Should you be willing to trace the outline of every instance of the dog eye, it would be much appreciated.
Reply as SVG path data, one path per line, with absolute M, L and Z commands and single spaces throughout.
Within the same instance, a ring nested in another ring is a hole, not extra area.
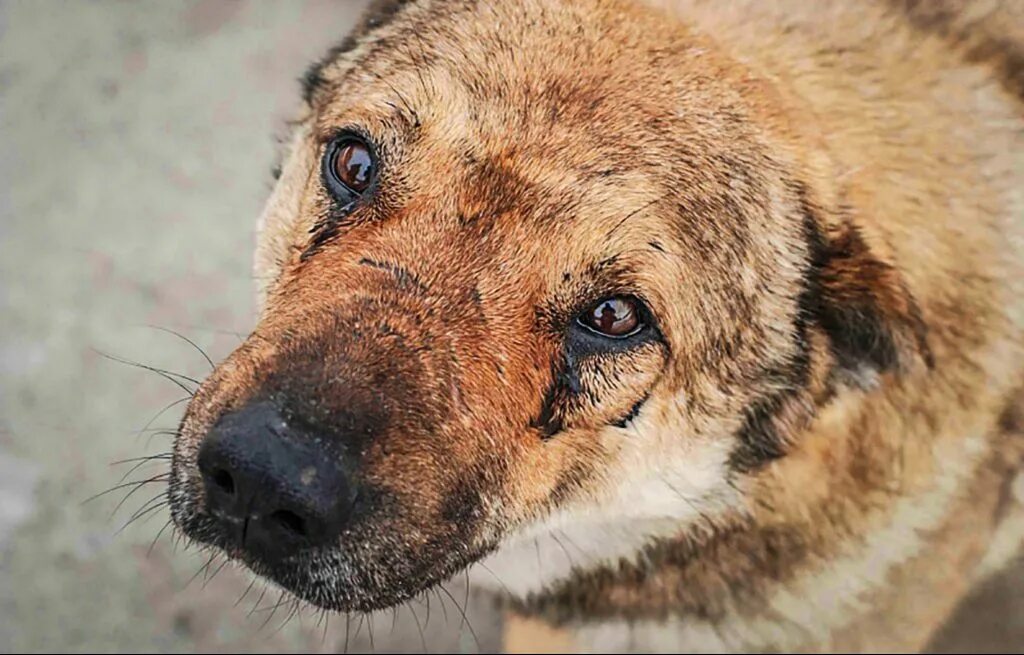
M 333 191 L 340 191 L 336 187 L 340 185 L 341 191 L 351 195 L 360 195 L 370 186 L 376 171 L 376 162 L 368 145 L 357 137 L 346 136 L 339 140 L 327 150 L 324 168 Z
M 642 329 L 643 325 L 640 316 L 639 300 L 629 297 L 613 297 L 599 301 L 578 317 L 578 322 L 590 330 L 603 336 L 613 338 L 624 338 L 634 335 Z

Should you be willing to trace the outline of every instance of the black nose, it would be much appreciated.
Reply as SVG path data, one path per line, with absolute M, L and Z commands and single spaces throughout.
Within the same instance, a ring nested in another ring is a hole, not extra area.
M 228 542 L 261 559 L 275 560 L 306 548 L 328 543 L 338 538 L 351 510 L 352 488 L 342 466 L 341 453 L 330 445 L 329 441 L 288 422 L 274 403 L 265 401 L 250 404 L 238 411 L 223 416 L 205 438 L 198 455 L 198 464 L 205 486 L 207 507 Z

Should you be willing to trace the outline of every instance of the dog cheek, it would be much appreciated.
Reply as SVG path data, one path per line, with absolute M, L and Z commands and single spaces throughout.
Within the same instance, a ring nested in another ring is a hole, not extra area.
M 305 198 L 311 192 L 308 188 L 314 176 L 316 156 L 309 128 L 303 125 L 294 134 L 279 178 L 258 221 L 256 233 L 258 237 L 253 264 L 254 278 L 256 282 L 258 307 L 262 310 L 266 305 L 267 297 L 287 264 L 296 256 L 299 247 L 304 243 L 313 224 L 312 212 L 303 211 L 308 203 Z
M 661 375 L 665 362 L 665 349 L 657 344 L 652 344 L 626 356 L 598 357 L 581 364 L 578 376 L 580 383 L 580 391 L 572 395 L 563 415 L 563 422 L 568 427 L 599 429 L 609 425 L 624 426 L 639 412 Z

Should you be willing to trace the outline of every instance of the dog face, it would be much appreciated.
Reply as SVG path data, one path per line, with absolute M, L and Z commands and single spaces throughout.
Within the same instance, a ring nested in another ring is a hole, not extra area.
M 656 13 L 612 3 L 530 2 L 388 4 L 309 75 L 307 116 L 299 126 L 262 224 L 256 264 L 266 300 L 256 330 L 203 384 L 188 408 L 176 442 L 171 489 L 173 518 L 188 536 L 216 546 L 309 601 L 327 608 L 368 610 L 398 603 L 497 550 L 499 555 L 554 525 L 618 530 L 635 550 L 652 538 L 687 533 L 708 517 L 743 511 L 745 485 L 765 463 L 786 453 L 791 436 L 837 387 L 898 362 L 914 317 L 889 269 L 873 257 L 856 233 L 823 209 L 824 193 L 813 188 L 771 93 L 704 43 Z

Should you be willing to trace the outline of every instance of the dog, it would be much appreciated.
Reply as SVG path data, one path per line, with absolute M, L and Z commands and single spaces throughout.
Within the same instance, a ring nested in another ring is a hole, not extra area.
M 1024 533 L 1024 110 L 1024 11 L 1010 3 L 796 1 L 396 0 L 373 3 L 358 28 L 304 76 L 304 109 L 259 226 L 255 259 L 261 311 L 255 331 L 203 383 L 188 406 L 175 440 L 169 494 L 173 521 L 188 538 L 216 548 L 311 604 L 330 610 L 367 612 L 400 604 L 468 568 L 474 584 L 495 591 L 510 606 L 510 650 L 537 628 L 552 639 L 546 647 L 582 650 L 919 650 L 973 584 L 1015 552 Z

